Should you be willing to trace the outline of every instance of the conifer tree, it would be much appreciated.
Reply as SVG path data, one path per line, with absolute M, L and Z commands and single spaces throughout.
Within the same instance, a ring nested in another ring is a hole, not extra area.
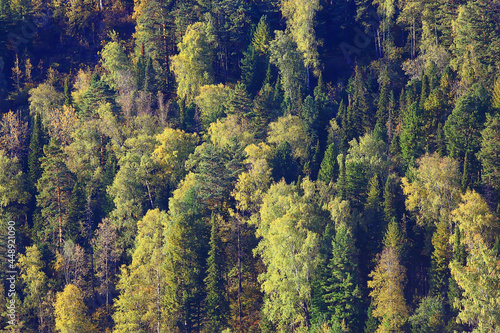
M 492 107 L 498 111 L 496 112 L 500 111 L 500 77 L 498 77 L 495 81 L 495 82 L 492 95 Z
M 422 152 L 422 139 L 423 139 L 421 131 L 422 121 L 421 111 L 418 106 L 418 102 L 414 102 L 407 110 L 403 117 L 402 124 L 402 129 L 400 141 L 402 156 L 406 163 L 409 163 L 411 159 L 419 156 Z
M 377 120 L 376 122 L 381 128 L 385 128 L 387 122 L 389 118 L 389 107 L 390 109 L 389 100 L 390 96 L 389 87 L 390 82 L 389 79 L 387 68 L 384 71 L 382 78 L 382 82 L 380 88 L 379 96 L 376 115 Z
M 328 147 L 324 155 L 323 159 L 321 163 L 318 179 L 327 183 L 334 182 L 337 180 L 339 169 L 337 158 L 337 148 L 335 147 L 335 143 L 331 143 Z
M 352 80 L 352 93 L 350 109 L 352 116 L 353 125 L 355 129 L 355 136 L 360 136 L 372 130 L 374 125 L 372 111 L 370 108 L 368 97 L 368 90 L 366 84 L 366 80 L 363 76 L 362 68 L 358 65 L 355 69 L 355 74 Z
M 500 140 L 497 139 L 500 137 L 500 116 L 498 115 L 487 117 L 487 122 L 485 128 L 482 132 L 481 147 L 479 154 L 479 159 L 482 164 L 482 177 L 485 182 L 491 186 L 498 192 L 500 193 L 500 159 L 497 157 L 500 152 Z
M 252 38 L 252 45 L 254 50 L 259 53 L 263 55 L 267 53 L 271 39 L 270 34 L 269 27 L 267 21 L 267 16 L 263 15 L 260 19 Z
M 252 101 L 245 88 L 245 87 L 242 83 L 238 83 L 235 87 L 230 93 L 226 104 L 227 114 L 232 116 L 232 114 L 236 115 L 240 118 L 249 117 L 249 119 L 252 115 Z
M 298 167 L 297 163 L 293 157 L 291 147 L 289 143 L 285 141 L 278 146 L 272 160 L 272 175 L 275 181 L 280 181 L 283 177 L 287 183 L 294 181 L 298 175 Z
M 43 134 L 40 120 L 40 116 L 35 116 L 33 119 L 33 127 L 31 136 L 30 141 L 28 157 L 28 169 L 30 185 L 30 189 L 36 189 L 36 184 L 42 173 L 41 168 L 41 163 L 40 159 L 43 155 Z
M 342 323 L 347 327 L 349 331 L 356 331 L 358 327 L 358 323 L 361 297 L 361 293 L 357 279 L 357 251 L 354 244 L 354 239 L 350 228 L 345 223 L 341 223 L 336 226 L 336 233 L 332 243 L 332 255 L 328 267 L 330 275 L 324 288 L 325 289 L 324 300 L 328 307 L 332 323 Z
M 223 251 L 218 229 L 216 223 L 215 214 L 212 213 L 211 224 L 210 248 L 207 261 L 207 274 L 204 280 L 207 292 L 205 303 L 206 303 L 206 309 L 207 331 L 215 333 L 223 330 L 227 323 L 227 318 L 229 314 L 229 304 L 226 295 L 226 290 L 224 278 L 224 270 Z
M 39 193 L 37 197 L 37 205 L 41 208 L 42 218 L 46 221 L 43 230 L 39 231 L 39 238 L 46 241 L 49 239 L 51 234 L 55 243 L 51 244 L 59 248 L 62 247 L 68 215 L 68 208 L 74 181 L 73 176 L 66 166 L 66 154 L 53 137 L 47 146 L 44 147 L 44 156 L 41 160 L 42 175 L 38 181 L 37 185 L 37 189 Z
M 72 100 L 71 91 L 69 87 L 68 78 L 66 78 L 64 82 L 64 105 L 69 106 L 67 107 L 71 106 L 73 101 Z
M 143 90 L 151 93 L 156 94 L 157 90 L 156 73 L 153 65 L 153 61 L 151 57 L 148 57 L 145 68 L 144 81 L 144 83 Z

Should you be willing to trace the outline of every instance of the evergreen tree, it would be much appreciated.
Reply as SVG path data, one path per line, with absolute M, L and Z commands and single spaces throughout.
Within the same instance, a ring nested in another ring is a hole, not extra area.
M 389 87 L 390 83 L 387 68 L 384 71 L 382 78 L 382 82 L 380 86 L 380 89 L 378 102 L 376 116 L 377 120 L 376 122 L 381 128 L 385 128 L 387 122 L 389 118 L 390 98 L 390 91 Z
M 344 223 L 340 223 L 336 228 L 336 233 L 332 243 L 332 255 L 328 267 L 330 274 L 325 287 L 324 301 L 327 305 L 331 318 L 331 323 L 342 323 L 351 331 L 356 331 L 358 327 L 358 322 L 360 311 L 361 292 L 358 285 L 357 278 L 357 251 L 354 244 L 354 239 L 350 228 Z
M 355 74 L 353 79 L 352 77 L 351 88 L 352 93 L 351 100 L 351 104 L 349 108 L 352 115 L 352 120 L 356 136 L 361 136 L 373 129 L 373 117 L 368 98 L 369 98 L 368 91 L 362 68 L 358 65 L 355 69 Z
M 421 131 L 422 121 L 421 111 L 418 106 L 417 102 L 414 102 L 407 110 L 403 117 L 400 142 L 402 154 L 403 159 L 408 163 L 409 163 L 411 159 L 419 156 L 422 152 L 422 139 L 423 139 Z
M 481 131 L 486 118 L 486 114 L 488 111 L 488 102 L 486 98 L 486 93 L 482 87 L 475 85 L 472 89 L 459 98 L 453 111 L 446 121 L 444 128 L 447 141 L 447 149 L 451 157 L 464 161 L 466 152 L 470 152 L 471 156 L 477 153 L 480 147 Z
M 109 87 L 107 83 L 101 80 L 100 76 L 96 73 L 92 77 L 89 88 L 87 90 L 83 95 L 82 102 L 78 109 L 78 113 L 80 118 L 91 118 L 97 116 L 99 107 L 103 104 L 110 103 L 114 107 L 116 107 L 115 102 L 114 91 Z
M 297 163 L 293 157 L 291 147 L 289 143 L 285 141 L 278 146 L 271 162 L 272 166 L 272 175 L 275 181 L 280 181 L 283 177 L 287 183 L 294 181 L 298 175 L 298 167 Z
M 36 189 L 36 184 L 42 173 L 41 167 L 41 163 L 40 159 L 43 155 L 43 134 L 40 120 L 38 115 L 33 118 L 33 127 L 31 136 L 30 141 L 28 157 L 28 169 L 30 185 L 30 189 Z
M 482 132 L 481 145 L 481 149 L 479 153 L 479 159 L 482 164 L 482 177 L 484 181 L 495 189 L 500 194 L 500 160 L 498 156 L 500 153 L 500 140 L 497 139 L 500 137 L 500 115 L 496 115 L 494 116 L 489 116 L 487 120 L 485 128 Z
M 263 15 L 260 19 L 252 38 L 252 45 L 254 50 L 259 53 L 263 55 L 267 53 L 271 39 L 270 34 L 269 27 L 267 21 L 267 16 Z
M 331 143 L 328 147 L 324 155 L 323 159 L 321 163 L 318 179 L 327 183 L 333 182 L 337 180 L 339 169 L 337 158 L 337 149 L 334 143 Z
M 72 100 L 71 91 L 69 87 L 68 78 L 66 78 L 64 82 L 64 105 L 69 106 L 67 107 L 71 106 L 73 101 Z
M 42 175 L 38 181 L 37 185 L 37 189 L 39 193 L 37 197 L 37 204 L 41 211 L 43 219 L 46 221 L 42 231 L 41 229 L 38 236 L 40 240 L 47 241 L 52 237 L 54 242 L 53 247 L 61 248 L 63 243 L 68 217 L 68 211 L 69 203 L 74 182 L 73 176 L 66 166 L 66 154 L 53 137 L 47 146 L 44 147 L 44 156 L 41 160 Z
M 207 332 L 221 332 L 227 324 L 227 317 L 229 313 L 229 304 L 226 295 L 224 276 L 224 270 L 223 251 L 221 242 L 216 223 L 215 215 L 212 212 L 211 225 L 210 248 L 207 261 L 207 274 L 205 279 L 205 283 L 207 294 L 205 302 L 206 304 L 206 316 L 207 324 L 206 328 Z
M 496 79 L 495 82 L 492 95 L 492 106 L 495 110 L 500 111 L 500 77 Z
M 153 61 L 151 57 L 148 57 L 145 68 L 144 81 L 144 88 L 143 90 L 151 93 L 156 94 L 157 90 L 156 73 L 153 65 Z
M 252 101 L 248 95 L 244 85 L 240 83 L 235 86 L 235 88 L 230 93 L 226 104 L 227 114 L 230 115 L 236 115 L 240 118 L 248 117 L 249 119 L 252 115 Z

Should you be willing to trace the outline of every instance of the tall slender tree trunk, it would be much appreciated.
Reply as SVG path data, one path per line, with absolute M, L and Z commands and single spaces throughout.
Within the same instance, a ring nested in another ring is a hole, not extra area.
M 57 191 L 58 211 L 59 215 L 58 219 L 59 237 L 59 248 L 63 247 L 62 246 L 62 208 L 61 197 L 61 193 L 59 177 L 58 175 L 56 179 L 57 185 Z
M 92 310 L 96 309 L 95 308 L 95 288 L 94 265 L 94 256 L 92 242 L 92 220 L 91 201 L 92 191 L 93 190 L 89 189 L 89 193 L 87 194 L 86 211 L 86 219 L 87 227 L 88 231 L 87 240 L 89 246 L 89 250 L 91 265 L 91 276 L 92 296 Z

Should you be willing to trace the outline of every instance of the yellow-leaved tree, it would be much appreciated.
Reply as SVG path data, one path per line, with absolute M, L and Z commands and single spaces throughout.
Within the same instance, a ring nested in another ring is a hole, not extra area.
M 55 305 L 55 326 L 57 331 L 63 333 L 87 333 L 94 332 L 95 328 L 91 323 L 91 321 L 87 314 L 87 308 L 85 304 L 81 290 L 77 287 L 71 284 L 67 284 L 64 291 L 57 294 Z
M 455 305 L 459 310 L 457 321 L 470 325 L 474 328 L 473 332 L 498 332 L 500 328 L 500 257 L 494 245 L 495 237 L 498 232 L 498 219 L 493 215 L 484 199 L 476 191 L 467 191 L 462 197 L 462 202 L 457 209 L 452 212 L 453 218 L 461 232 L 467 253 L 467 262 L 465 266 L 456 260 L 450 264 L 451 273 L 462 291 L 462 298 L 454 300 Z

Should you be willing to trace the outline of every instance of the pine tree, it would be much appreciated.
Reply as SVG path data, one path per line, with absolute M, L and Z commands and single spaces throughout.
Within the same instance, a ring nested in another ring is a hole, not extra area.
M 429 79 L 427 75 L 425 73 L 422 78 L 421 85 L 421 90 L 419 102 L 419 108 L 422 109 L 424 108 L 425 101 L 426 101 L 430 93 Z
M 135 72 L 136 78 L 136 86 L 138 90 L 143 90 L 145 81 L 146 71 L 146 66 L 145 59 L 144 55 L 139 55 L 137 59 Z
M 390 174 L 387 178 L 386 182 L 384 186 L 383 200 L 383 206 L 385 221 L 388 222 L 392 221 L 393 218 L 396 218 L 396 195 L 395 191 L 396 191 L 394 182 L 395 176 L 394 174 Z
M 206 319 L 208 322 L 206 327 L 207 331 L 215 333 L 220 332 L 224 329 L 227 324 L 227 320 L 229 313 L 229 303 L 226 297 L 226 290 L 224 276 L 224 270 L 223 251 L 221 242 L 216 223 L 215 214 L 212 213 L 211 224 L 210 248 L 207 261 L 207 275 L 204 281 L 206 286 L 207 294 L 205 302 L 206 304 Z
M 109 103 L 115 108 L 116 106 L 114 94 L 114 91 L 109 87 L 107 83 L 102 80 L 97 73 L 92 76 L 92 79 L 89 87 L 83 95 L 83 99 L 78 111 L 80 118 L 95 117 L 98 115 L 97 111 L 101 104 Z
M 37 185 L 37 189 L 39 193 L 37 197 L 37 204 L 41 209 L 42 217 L 47 221 L 44 229 L 39 231 L 38 237 L 45 241 L 49 238 L 51 234 L 55 243 L 51 246 L 62 247 L 68 215 L 68 208 L 74 181 L 72 173 L 69 171 L 65 163 L 66 159 L 66 154 L 53 137 L 47 146 L 44 147 L 44 156 L 41 160 L 42 175 L 38 181 Z

